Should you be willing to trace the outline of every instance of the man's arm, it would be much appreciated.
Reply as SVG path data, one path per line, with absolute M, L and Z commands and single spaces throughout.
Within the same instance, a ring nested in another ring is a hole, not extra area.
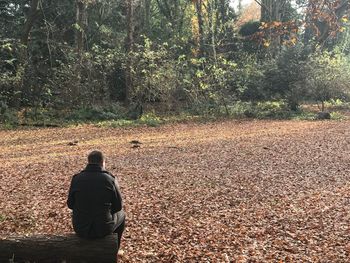
M 112 214 L 113 214 L 121 210 L 122 210 L 122 198 L 119 187 L 118 183 L 116 179 L 117 178 L 114 178 L 113 189 L 112 203 L 111 210 Z
M 68 196 L 67 204 L 70 209 L 73 209 L 75 201 L 73 189 L 73 184 L 74 176 L 71 181 L 71 183 Z

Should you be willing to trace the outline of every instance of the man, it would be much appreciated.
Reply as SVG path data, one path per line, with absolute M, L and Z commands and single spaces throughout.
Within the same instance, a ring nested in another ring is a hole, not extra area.
M 84 170 L 73 176 L 71 183 L 67 204 L 69 208 L 73 210 L 73 227 L 78 236 L 85 238 L 100 238 L 113 233 L 118 233 L 118 249 L 119 249 L 121 238 L 125 225 L 125 215 L 122 206 L 122 199 L 116 178 L 110 173 L 105 170 L 105 159 L 101 151 L 92 151 L 88 156 L 88 164 Z

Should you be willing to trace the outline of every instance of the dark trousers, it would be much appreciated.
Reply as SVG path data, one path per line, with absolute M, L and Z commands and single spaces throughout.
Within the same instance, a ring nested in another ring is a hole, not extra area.
M 125 214 L 123 210 L 114 214 L 113 216 L 115 224 L 115 227 L 113 233 L 117 233 L 118 235 L 118 252 L 120 247 L 122 235 L 124 231 L 125 227 Z

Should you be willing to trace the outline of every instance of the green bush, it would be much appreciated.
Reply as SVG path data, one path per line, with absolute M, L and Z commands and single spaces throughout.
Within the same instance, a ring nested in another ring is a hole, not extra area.
M 148 102 L 161 102 L 168 105 L 173 99 L 177 86 L 177 80 L 178 76 L 175 68 L 175 64 L 171 59 L 167 42 L 160 45 L 155 44 L 144 36 L 144 43 L 141 45 L 136 45 L 135 51 L 131 52 L 128 59 L 130 60 L 131 68 L 131 76 L 133 85 L 131 90 L 129 90 L 129 99 L 135 103 L 141 105 Z
M 97 107 L 97 106 L 81 108 L 77 110 L 74 111 L 66 117 L 66 120 L 73 121 L 99 121 L 116 120 L 125 118 L 126 112 L 124 108 L 117 104 L 111 104 L 111 105 L 104 107 Z
M 297 113 L 293 112 L 292 117 L 293 120 L 305 120 L 312 121 L 316 119 L 317 117 L 314 112 L 302 111 L 301 111 Z
M 81 62 L 79 62 L 79 58 L 74 49 L 69 49 L 65 50 L 65 56 L 56 60 L 56 64 L 52 71 L 51 81 L 45 84 L 54 96 L 51 97 L 52 102 L 55 106 L 60 108 L 79 107 L 83 108 L 92 105 L 98 105 L 110 100 L 112 93 L 120 93 L 125 87 L 120 87 L 119 83 L 113 83 L 118 79 L 114 76 L 116 69 L 116 65 L 124 62 L 125 58 L 117 49 L 104 49 L 95 44 L 90 50 L 82 54 Z
M 96 126 L 99 127 L 107 127 L 116 128 L 123 127 L 134 126 L 138 124 L 134 121 L 130 120 L 121 119 L 119 120 L 115 120 L 103 121 L 96 123 Z
M 8 106 L 5 102 L 0 100 L 0 123 L 10 126 L 17 125 L 18 123 L 18 118 L 15 110 L 8 107 Z
M 239 31 L 239 34 L 243 36 L 249 36 L 254 34 L 258 32 L 261 24 L 259 21 L 255 21 L 251 20 L 242 25 Z
M 289 109 L 288 104 L 284 101 L 270 101 L 254 103 L 250 102 L 244 102 L 240 101 L 231 106 L 230 107 L 230 115 L 235 118 L 246 118 L 269 119 L 288 119 L 293 116 L 294 112 Z
M 328 101 L 325 102 L 325 107 L 329 108 L 342 110 L 346 110 L 350 109 L 350 102 L 348 102 L 338 98 L 339 99 L 332 99 Z
M 243 37 L 244 37 L 242 44 L 243 44 L 242 47 L 244 51 L 249 53 L 252 54 L 258 54 L 261 49 L 258 42 L 254 39 L 254 34 L 257 34 L 260 30 L 261 23 L 259 21 L 255 21 L 251 20 L 242 25 L 239 31 L 239 34 Z
M 163 123 L 163 121 L 154 113 L 148 113 L 148 114 L 141 115 L 143 116 L 139 119 L 138 123 L 148 125 L 146 126 L 156 127 Z
M 339 52 L 330 52 L 324 51 L 322 52 L 317 52 L 311 56 L 305 69 L 308 75 L 305 85 L 307 87 L 309 98 L 321 103 L 321 111 L 325 111 L 326 102 L 331 100 L 336 101 L 339 99 L 348 99 L 350 95 L 350 63 L 349 59 Z
M 255 57 L 243 53 L 237 61 L 230 60 L 222 56 L 218 56 L 215 60 L 202 58 L 183 61 L 183 68 L 187 69 L 184 71 L 181 85 L 186 92 L 189 101 L 191 106 L 191 110 L 199 114 L 222 114 L 229 115 L 229 106 L 233 104 L 240 99 L 248 99 L 256 95 L 255 90 L 259 89 L 260 84 L 263 76 L 260 68 Z
M 334 120 L 342 120 L 346 119 L 346 116 L 340 112 L 336 111 L 337 112 L 331 112 L 331 119 Z
M 142 115 L 139 119 L 135 120 L 129 120 L 125 119 L 111 120 L 101 121 L 96 124 L 99 127 L 110 127 L 115 128 L 120 127 L 135 126 L 144 125 L 152 127 L 156 127 L 160 125 L 165 122 L 153 112 Z
M 291 47 L 283 47 L 282 51 L 278 54 L 277 58 L 268 61 L 264 63 L 265 68 L 264 77 L 265 75 L 263 95 L 264 94 L 266 100 L 285 100 L 289 106 L 291 110 L 298 110 L 299 105 L 306 96 L 307 90 L 304 84 L 307 78 L 307 71 L 306 73 L 305 68 L 307 57 L 307 52 L 303 45 L 299 44 Z
M 291 117 L 292 116 L 292 112 L 289 107 L 288 103 L 284 101 L 274 101 L 270 102 L 259 102 L 256 107 L 257 114 L 257 118 L 261 118 L 263 119 L 267 118 L 278 119 L 287 119 Z
M 237 102 L 232 105 L 229 106 L 230 115 L 234 118 L 252 118 L 256 117 L 256 113 L 252 102 L 237 101 Z

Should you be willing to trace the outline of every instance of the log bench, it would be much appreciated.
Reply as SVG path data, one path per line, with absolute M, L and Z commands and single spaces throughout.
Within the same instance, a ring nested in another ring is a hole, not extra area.
M 48 235 L 15 236 L 12 236 L 0 239 L 0 262 L 3 263 L 13 262 L 18 263 L 26 262 L 45 263 L 49 262 L 66 263 L 84 263 L 92 262 L 97 263 L 113 263 L 117 262 L 117 245 L 118 241 L 117 234 L 110 235 L 104 238 L 98 239 L 93 239 L 89 240 L 80 238 L 74 234 L 69 234 L 60 236 Z

